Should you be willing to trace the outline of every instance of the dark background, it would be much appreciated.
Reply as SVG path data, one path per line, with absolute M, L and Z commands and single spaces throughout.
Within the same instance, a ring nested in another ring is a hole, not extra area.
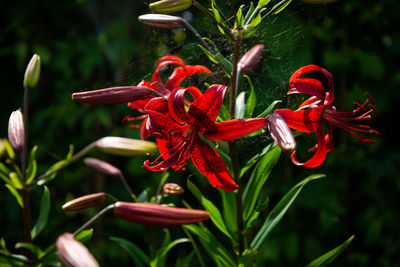
M 293 166 L 284 155 L 266 184 L 265 191 L 270 197 L 270 205 L 274 205 L 287 190 L 310 173 L 327 173 L 327 178 L 309 183 L 277 228 L 272 232 L 261 253 L 269 266 L 301 266 L 355 235 L 352 245 L 331 265 L 336 266 L 394 266 L 400 264 L 399 218 L 398 213 L 400 180 L 399 173 L 400 155 L 395 125 L 399 122 L 395 110 L 399 100 L 400 73 L 397 62 L 400 57 L 399 34 L 394 25 L 399 16 L 400 4 L 395 1 L 384 0 L 378 1 L 340 1 L 327 5 L 308 5 L 296 0 L 278 16 L 264 21 L 258 34 L 245 42 L 243 52 L 256 43 L 264 43 L 266 50 L 260 65 L 250 74 L 257 92 L 256 115 L 275 99 L 280 99 L 294 107 L 300 102 L 297 98 L 285 98 L 290 74 L 303 65 L 315 63 L 327 69 L 335 76 L 336 96 L 335 104 L 339 110 L 350 110 L 354 101 L 364 102 L 364 92 L 369 92 L 375 100 L 380 115 L 369 122 L 381 133 L 374 144 L 359 144 L 355 137 L 340 131 L 335 131 L 336 149 L 330 153 L 322 166 L 311 170 Z M 136 115 L 126 105 L 96 106 L 75 103 L 70 100 L 73 92 L 122 85 L 136 84 L 142 79 L 149 79 L 158 58 L 168 54 L 180 55 L 188 65 L 203 64 L 215 72 L 207 82 L 227 83 L 220 68 L 208 61 L 196 45 L 196 41 L 191 34 L 180 30 L 155 30 L 139 23 L 136 16 L 149 12 L 146 1 L 96 1 L 92 0 L 44 1 L 0 1 L 0 83 L 1 87 L 0 124 L 0 137 L 7 137 L 8 117 L 12 111 L 21 107 L 23 94 L 22 84 L 25 68 L 34 52 L 42 57 L 42 70 L 39 85 L 31 91 L 30 112 L 29 145 L 38 144 L 39 173 L 67 154 L 69 144 L 74 144 L 77 151 L 103 136 L 114 135 L 138 138 L 138 132 L 120 124 L 124 115 Z M 37 239 L 38 244 L 45 246 L 52 242 L 62 232 L 71 232 L 97 211 L 94 209 L 82 213 L 66 214 L 59 208 L 66 200 L 85 194 L 101 191 L 109 192 L 125 200 L 130 199 L 119 182 L 93 174 L 80 162 L 61 172 L 49 185 L 52 197 L 52 208 L 48 227 Z M 95 228 L 95 235 L 87 245 L 103 265 L 107 265 L 117 262 L 123 265 L 133 265 L 128 255 L 108 237 L 115 236 L 127 238 L 147 251 L 145 227 L 126 223 L 108 216 Z M 137 194 L 148 188 L 153 195 L 160 173 L 150 173 L 140 168 L 144 158 L 125 158 L 95 153 L 91 155 L 108 161 L 122 169 Z M 5 238 L 10 248 L 23 238 L 21 211 L 5 187 L 0 186 L 0 236 Z M 211 37 L 219 46 L 224 55 L 229 56 L 232 50 L 222 39 L 212 22 L 192 7 L 188 10 L 193 18 L 192 24 L 203 35 Z M 243 156 L 253 153 L 267 137 L 248 140 Z M 33 221 L 39 206 L 40 190 L 32 191 Z M 305 150 L 314 142 L 313 137 L 300 136 L 299 147 Z M 188 173 L 173 173 L 170 180 L 184 184 Z M 190 250 L 190 245 L 180 245 L 182 254 Z M 173 229 L 174 237 L 183 236 L 179 229 Z M 183 198 L 193 200 L 191 194 L 187 191 Z M 158 229 L 155 236 L 160 240 L 162 231 Z M 230 9 L 221 2 L 221 7 L 228 13 Z M 238 6 L 249 1 L 234 1 Z M 213 189 L 205 187 L 209 196 Z M 243 91 L 248 85 L 242 80 Z

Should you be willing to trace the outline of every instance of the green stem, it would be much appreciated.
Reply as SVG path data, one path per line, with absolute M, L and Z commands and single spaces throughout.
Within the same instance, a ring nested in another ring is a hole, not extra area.
M 48 171 L 37 178 L 28 184 L 26 185 L 29 187 L 36 185 L 38 182 L 54 174 L 63 169 L 71 164 L 75 162 L 91 151 L 93 149 L 96 147 L 96 142 L 93 142 L 77 153 L 78 154 L 73 155 L 67 163 L 62 165 L 57 168 L 50 171 Z
M 133 192 L 131 188 L 127 182 L 123 174 L 121 173 L 119 178 L 120 178 L 125 188 L 129 193 L 132 198 L 136 201 L 137 200 L 136 196 Z
M 110 210 L 113 209 L 114 205 L 115 204 L 110 204 L 104 208 L 89 220 L 74 232 L 73 235 L 75 236 L 77 235 L 85 229 L 91 226 L 92 225 L 100 218 L 106 213 Z
M 236 205 L 237 216 L 238 240 L 238 259 L 244 250 L 243 222 L 242 209 L 242 189 L 241 182 L 239 178 L 240 172 L 240 168 L 236 144 L 235 140 L 234 141 L 229 142 L 229 153 L 231 158 L 233 171 L 234 180 L 238 184 L 239 188 L 235 193 L 235 197 Z M 238 78 L 239 73 L 238 68 L 238 64 L 240 55 L 241 39 L 239 38 L 235 40 L 234 52 L 233 57 L 233 68 L 230 83 L 230 119 L 234 119 L 235 115 L 236 99 L 236 93 L 239 79 Z

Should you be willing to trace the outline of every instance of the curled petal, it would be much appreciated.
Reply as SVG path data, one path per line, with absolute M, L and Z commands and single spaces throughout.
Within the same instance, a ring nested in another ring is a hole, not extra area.
M 221 122 L 215 124 L 215 129 L 210 130 L 206 130 L 203 134 L 208 140 L 217 141 L 231 141 L 244 136 L 253 132 L 261 129 L 267 126 L 268 120 L 264 118 L 252 118 L 250 119 L 237 119 Z
M 219 187 L 226 191 L 232 191 L 238 188 L 238 187 L 233 180 L 228 171 L 225 164 L 222 159 L 215 150 L 205 143 L 199 139 L 195 144 L 192 151 L 191 158 L 198 171 L 208 178 L 213 187 Z
M 178 88 L 172 91 L 169 97 L 168 105 L 171 117 L 176 121 L 179 123 L 185 123 L 188 121 L 185 106 L 185 101 L 184 96 L 186 92 L 190 93 L 195 100 L 203 94 L 201 92 L 197 87 L 191 86 L 187 88 Z
M 195 66 L 190 65 L 186 65 L 186 66 L 176 68 L 169 78 L 167 82 L 165 83 L 165 87 L 170 90 L 179 86 L 180 83 L 186 78 L 195 74 L 204 73 L 210 74 L 212 73 L 209 69 L 204 66 L 200 65 L 193 65 Z
M 290 89 L 288 93 L 289 94 L 306 94 L 317 97 L 320 100 L 324 100 L 326 91 L 324 86 L 323 86 L 321 82 L 315 79 L 307 78 L 303 78 L 295 80 L 290 84 Z
M 315 132 L 318 128 L 321 123 L 323 111 L 324 111 L 324 106 L 322 106 L 309 110 L 301 110 L 293 111 L 289 109 L 278 109 L 273 112 L 277 113 L 282 116 L 290 128 L 297 130 L 308 133 Z
M 204 94 L 195 100 L 190 106 L 188 112 L 190 123 L 194 125 L 195 124 L 200 123 L 205 129 L 209 130 L 215 127 L 214 123 L 220 110 L 227 87 L 222 85 L 215 84 L 211 86 L 206 90 Z
M 296 152 L 293 153 L 291 157 L 292 162 L 297 165 L 309 168 L 314 168 L 320 166 L 325 159 L 328 152 L 323 126 L 321 125 L 318 129 L 317 134 L 316 132 L 317 144 L 315 154 L 308 160 L 306 162 L 302 163 L 298 160 L 296 156 Z

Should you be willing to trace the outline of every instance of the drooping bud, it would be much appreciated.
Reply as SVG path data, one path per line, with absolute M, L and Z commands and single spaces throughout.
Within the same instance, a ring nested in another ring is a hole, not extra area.
M 114 87 L 96 90 L 80 92 L 72 94 L 72 100 L 82 103 L 95 104 L 119 104 L 128 103 L 136 100 L 145 99 L 149 95 L 151 95 L 155 91 L 147 87 L 141 86 L 124 86 L 122 87 Z
M 272 113 L 267 117 L 268 119 L 268 128 L 271 135 L 271 136 L 278 145 L 285 153 L 290 155 L 295 151 L 296 147 L 296 143 L 290 129 L 285 121 L 282 116 L 277 113 Z
M 192 4 L 192 0 L 163 0 L 152 3 L 150 3 L 149 6 L 155 13 L 161 13 L 165 14 L 182 11 L 188 9 Z
M 115 178 L 119 178 L 121 175 L 121 170 L 112 165 L 107 162 L 94 158 L 84 158 L 84 163 L 92 169 L 101 174 L 107 176 Z
M 69 201 L 62 206 L 63 211 L 75 211 L 84 209 L 96 206 L 104 202 L 107 198 L 107 194 L 103 192 L 99 192 L 101 193 L 96 193 L 83 196 Z
M 16 152 L 20 152 L 23 149 L 25 140 L 25 134 L 23 118 L 22 112 L 19 110 L 15 110 L 17 111 L 12 112 L 9 119 L 8 130 L 8 139 L 11 145 Z
M 167 15 L 161 14 L 144 14 L 146 15 L 142 15 L 137 19 L 143 23 L 150 26 L 165 29 L 175 29 L 182 28 L 184 25 L 184 19 L 180 17 L 176 16 Z
M 64 233 L 57 238 L 56 245 L 58 251 L 58 255 L 60 259 L 66 266 L 71 267 L 99 267 L 99 264 L 93 256 L 85 246 L 74 238 L 74 236 L 70 233 Z
M 96 147 L 102 151 L 106 153 L 123 156 L 138 156 L 151 154 L 156 151 L 157 147 L 155 143 L 147 141 L 133 139 L 121 137 L 103 137 L 96 142 Z
M 25 87 L 29 86 L 31 88 L 35 87 L 37 84 L 39 80 L 40 76 L 41 64 L 41 60 L 39 55 L 35 54 L 31 59 L 27 67 L 25 72 L 23 85 Z
M 251 70 L 257 65 L 260 60 L 263 53 L 264 45 L 260 44 L 259 44 L 257 45 L 256 45 L 252 48 L 244 55 L 242 57 L 239 61 L 238 63 L 238 67 L 240 68 L 242 74 L 244 74 Z
M 203 210 L 190 209 L 174 207 L 170 207 L 152 203 L 139 203 L 119 202 L 115 202 L 113 209 L 115 215 L 125 220 L 136 223 L 147 225 L 172 226 L 195 223 L 206 220 L 208 219 L 210 215 L 207 211 Z
M 167 183 L 163 186 L 163 190 L 165 194 L 172 195 L 180 195 L 184 193 L 184 189 L 179 185 L 175 183 Z

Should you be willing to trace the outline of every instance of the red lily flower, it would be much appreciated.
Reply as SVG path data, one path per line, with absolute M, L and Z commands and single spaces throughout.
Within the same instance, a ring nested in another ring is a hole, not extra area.
M 370 143 L 375 142 L 372 140 L 365 139 L 364 134 L 357 134 L 356 132 L 379 134 L 377 131 L 373 130 L 370 126 L 362 124 L 362 122 L 371 118 L 370 113 L 373 112 L 377 114 L 373 99 L 367 94 L 367 99 L 362 105 L 356 102 L 354 103 L 355 109 L 351 111 L 343 112 L 337 111 L 332 104 L 334 100 L 334 94 L 333 77 L 328 71 L 315 65 L 311 65 L 300 68 L 290 77 L 290 89 L 288 94 L 306 94 L 312 96 L 302 103 L 296 111 L 288 109 L 279 109 L 274 111 L 281 115 L 285 120 L 289 127 L 307 133 L 316 132 L 317 145 L 312 148 L 308 151 L 315 153 L 309 160 L 303 163 L 299 162 L 294 151 L 291 157 L 293 163 L 297 165 L 301 165 L 305 167 L 312 168 L 319 166 L 324 161 L 326 154 L 334 149 L 333 138 L 332 134 L 334 126 L 346 131 L 359 138 L 359 142 Z M 303 75 L 310 72 L 320 72 L 327 78 L 329 87 L 327 93 L 325 88 L 320 81 L 312 78 L 299 78 Z M 324 123 L 328 132 L 325 136 Z M 367 104 L 370 100 L 369 109 L 367 111 Z
M 213 141 L 231 141 L 263 128 L 267 125 L 267 119 L 263 118 L 243 119 L 237 119 L 216 123 L 215 121 L 220 110 L 227 87 L 222 85 L 212 85 L 202 94 L 200 90 L 193 86 L 186 88 L 177 88 L 171 92 L 167 103 L 162 97 L 151 99 L 145 109 L 149 116 L 146 126 L 146 130 L 150 132 L 156 139 L 161 155 L 153 162 L 146 161 L 143 166 L 150 171 L 162 171 L 169 168 L 173 168 L 179 170 L 184 168 L 188 159 L 191 158 L 198 171 L 206 176 L 214 187 L 221 187 L 223 190 L 230 191 L 237 189 L 238 187 L 231 177 L 222 159 L 215 150 L 201 139 L 200 133 L 207 139 Z M 186 109 L 184 97 L 185 93 L 189 93 L 194 100 Z M 159 162 L 160 157 L 165 160 Z
M 204 66 L 200 65 L 185 65 L 182 59 L 176 56 L 169 55 L 161 58 L 157 63 L 156 70 L 152 76 L 152 81 L 150 82 L 143 80 L 136 86 L 141 87 L 147 87 L 154 90 L 158 92 L 165 97 L 168 98 L 173 89 L 177 88 L 182 81 L 190 76 L 200 73 L 204 73 L 211 74 L 210 70 Z M 129 107 L 140 112 L 145 112 L 144 109 L 145 107 L 151 99 L 158 96 L 152 95 L 148 95 L 145 99 L 141 99 L 128 103 Z M 123 122 L 129 121 L 133 121 L 143 119 L 141 130 L 141 136 L 143 140 L 150 136 L 150 133 L 146 131 L 147 115 L 136 117 L 130 117 L 128 116 L 124 118 Z M 159 72 L 161 68 L 171 64 L 175 64 L 179 65 L 168 78 L 164 85 Z M 133 128 L 138 128 L 138 126 L 130 126 Z

